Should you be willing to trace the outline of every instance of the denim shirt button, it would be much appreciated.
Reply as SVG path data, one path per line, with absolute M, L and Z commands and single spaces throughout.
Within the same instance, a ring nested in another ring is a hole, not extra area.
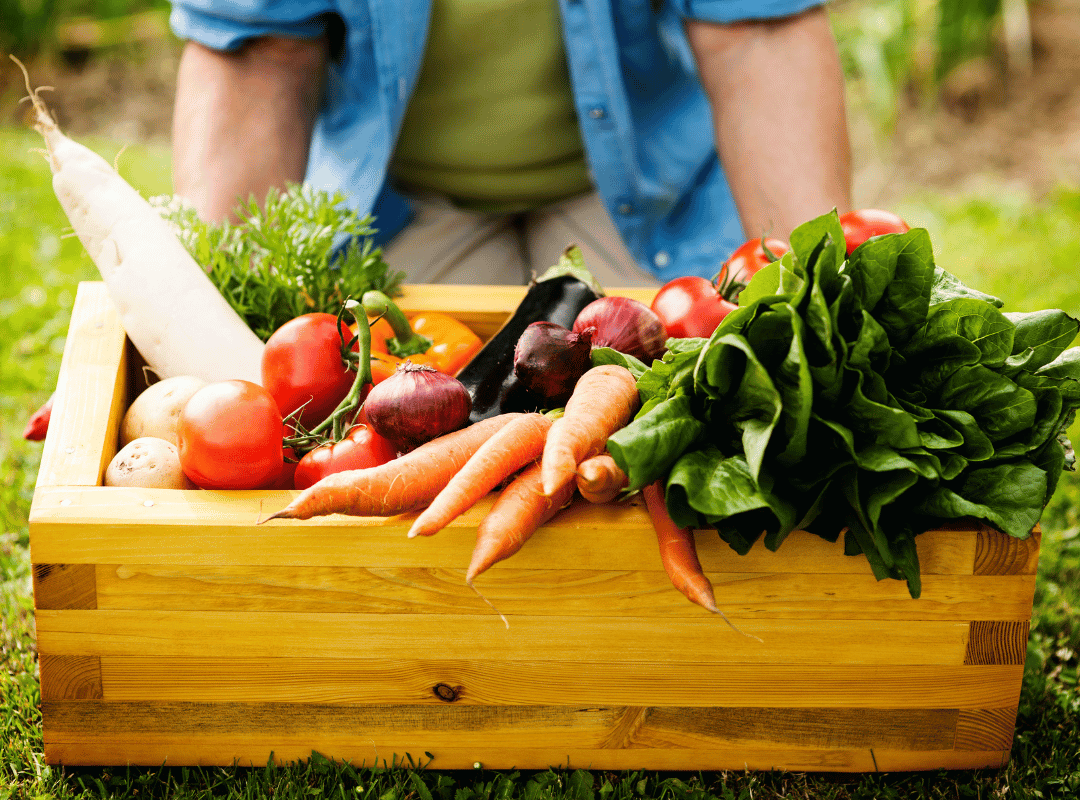
M 629 215 L 633 213 L 634 209 L 633 205 L 629 203 L 620 203 L 617 209 L 620 214 L 625 215 Z
M 590 117 L 597 120 L 602 119 L 606 116 L 606 112 L 604 108 L 597 106 L 599 107 L 594 107 L 588 112 Z
M 670 255 L 665 251 L 661 250 L 655 254 L 653 260 L 655 265 L 660 268 L 663 268 L 669 265 L 670 261 Z

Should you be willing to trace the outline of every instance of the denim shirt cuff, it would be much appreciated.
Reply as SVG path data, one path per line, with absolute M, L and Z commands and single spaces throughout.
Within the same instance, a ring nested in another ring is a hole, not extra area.
M 826 0 L 743 0 L 668 0 L 679 14 L 688 18 L 720 23 L 728 23 L 746 20 L 780 18 L 793 15 L 812 7 L 824 5 Z
M 278 19 L 255 16 L 242 20 L 216 15 L 195 6 L 175 3 L 170 14 L 170 27 L 180 39 L 195 41 L 215 50 L 230 51 L 239 47 L 245 40 L 262 36 L 282 36 L 300 38 L 314 38 L 325 32 L 326 20 L 322 13 L 299 19 Z

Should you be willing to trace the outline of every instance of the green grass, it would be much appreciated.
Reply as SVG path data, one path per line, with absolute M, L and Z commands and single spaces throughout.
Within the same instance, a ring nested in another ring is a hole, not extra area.
M 51 191 L 47 165 L 31 149 L 39 145 L 33 134 L 0 128 L 0 524 L 0 798 L 285 798 L 330 797 L 363 800 L 745 800 L 764 798 L 881 799 L 897 798 L 1059 798 L 1080 796 L 1080 693 L 1076 690 L 1080 645 L 1080 476 L 1066 475 L 1043 518 L 1044 538 L 1028 659 L 1011 763 L 1005 769 L 922 774 L 836 775 L 713 773 L 691 774 L 581 772 L 556 769 L 536 772 L 437 772 L 401 766 L 378 770 L 358 769 L 317 757 L 302 765 L 263 768 L 65 769 L 48 767 L 43 760 L 27 527 L 26 522 L 41 446 L 20 439 L 25 420 L 54 387 L 77 281 L 98 277 L 77 240 L 65 236 L 66 221 Z M 913 197 L 899 209 L 911 222 L 929 228 L 939 262 L 972 285 L 1003 297 L 1008 309 L 1023 310 L 1055 306 L 1080 314 L 1080 286 L 1075 279 L 1080 253 L 1080 190 L 1062 190 L 1043 206 L 1001 196 L 986 200 Z M 147 195 L 169 190 L 167 151 L 134 147 L 120 155 L 121 172 Z M 96 148 L 112 161 L 119 145 L 99 140 Z

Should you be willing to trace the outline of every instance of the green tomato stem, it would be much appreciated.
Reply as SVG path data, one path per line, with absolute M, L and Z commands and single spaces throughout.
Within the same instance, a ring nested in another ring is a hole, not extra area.
M 343 440 L 361 406 L 364 388 L 372 383 L 371 360 L 371 333 L 366 314 L 357 313 L 359 303 L 350 299 L 344 303 L 338 315 L 339 327 L 346 309 L 356 322 L 357 331 L 354 339 L 346 342 L 342 334 L 342 357 L 357 374 L 348 393 L 327 419 L 323 421 L 307 433 L 285 440 L 285 444 L 306 452 L 326 443 L 335 443 Z M 355 340 L 358 350 L 351 349 Z
M 367 315 L 385 318 L 394 332 L 394 338 L 387 340 L 388 351 L 399 359 L 426 352 L 431 348 L 433 341 L 428 337 L 414 331 L 404 313 L 386 294 L 378 290 L 369 290 L 361 297 L 361 302 Z

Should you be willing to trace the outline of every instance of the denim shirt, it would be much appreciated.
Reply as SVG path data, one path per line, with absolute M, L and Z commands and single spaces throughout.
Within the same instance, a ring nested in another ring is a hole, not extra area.
M 718 162 L 711 115 L 682 26 L 683 16 L 717 22 L 786 16 L 819 4 L 820 0 L 622 0 L 559 0 L 573 92 L 592 180 L 632 255 L 662 282 L 687 273 L 713 278 L 723 260 L 745 239 L 728 184 Z M 219 50 L 233 50 L 248 38 L 263 35 L 314 37 L 324 32 L 331 14 L 345 22 L 343 44 L 330 66 L 324 102 L 314 129 L 306 180 L 318 188 L 342 192 L 359 212 L 375 214 L 379 242 L 389 240 L 412 216 L 408 202 L 387 183 L 387 172 L 396 137 L 422 63 L 430 13 L 430 0 L 174 0 L 170 22 L 177 35 Z

